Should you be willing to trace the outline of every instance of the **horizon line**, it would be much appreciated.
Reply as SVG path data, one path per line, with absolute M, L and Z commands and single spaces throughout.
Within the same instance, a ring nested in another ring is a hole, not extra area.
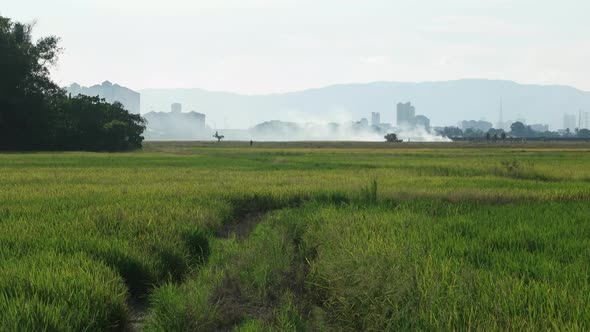
M 359 85 L 367 85 L 384 83 L 403 84 L 416 84 L 443 83 L 465 81 L 489 81 L 511 83 L 526 86 L 549 87 L 560 87 L 571 88 L 586 93 L 590 93 L 590 91 L 584 90 L 575 86 L 571 85 L 555 83 L 524 83 L 509 79 L 470 78 L 463 78 L 459 79 L 439 80 L 409 81 L 380 80 L 361 82 L 335 83 L 314 87 L 304 88 L 297 90 L 288 90 L 277 92 L 270 92 L 248 93 L 225 90 L 210 89 L 198 87 L 167 87 L 163 88 L 153 87 L 134 89 L 117 82 L 115 83 L 108 79 L 96 84 L 85 86 L 76 82 L 72 82 L 64 86 L 64 88 L 74 84 L 78 84 L 82 87 L 91 87 L 95 85 L 100 85 L 104 82 L 109 81 L 114 85 L 118 85 L 125 88 L 138 92 L 149 90 L 199 90 L 211 93 L 220 93 L 244 96 L 266 96 L 281 95 L 305 92 L 324 89 L 333 87 Z

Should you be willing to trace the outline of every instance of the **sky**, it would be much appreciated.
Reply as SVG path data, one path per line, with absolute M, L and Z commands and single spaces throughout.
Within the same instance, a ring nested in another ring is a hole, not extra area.
M 472 78 L 507 79 L 522 83 L 570 85 L 590 92 L 590 1 L 585 0 L 247 0 L 6 0 L 0 7 L 0 14 L 22 22 L 36 22 L 35 36 L 58 35 L 64 49 L 57 67 L 53 68 L 53 78 L 62 85 L 78 82 L 83 85 L 92 85 L 107 80 L 138 90 L 145 88 L 196 88 L 252 94 L 287 92 L 333 84 L 384 81 L 418 82 Z

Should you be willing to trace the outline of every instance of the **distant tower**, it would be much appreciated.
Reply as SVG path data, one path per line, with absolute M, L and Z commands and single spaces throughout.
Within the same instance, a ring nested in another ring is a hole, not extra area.
M 410 104 L 412 103 L 408 102 L 406 103 L 398 103 L 397 106 L 397 126 L 413 126 L 415 122 L 415 107 Z
M 372 112 L 371 123 L 372 126 L 379 126 L 380 124 L 380 113 L 378 112 Z
M 573 131 L 575 129 L 576 125 L 576 118 L 575 114 L 564 114 L 563 121 L 563 129 L 569 129 Z
M 500 100 L 499 121 L 497 124 L 497 128 L 495 129 L 504 129 L 505 126 L 503 118 L 503 106 L 502 97 Z
M 171 112 L 174 113 L 181 113 L 182 111 L 182 104 L 178 103 L 175 103 L 171 104 Z
M 416 126 L 421 127 L 422 127 L 427 130 L 430 130 L 430 119 L 427 117 L 423 115 L 416 115 L 415 118 L 414 123 L 415 121 Z

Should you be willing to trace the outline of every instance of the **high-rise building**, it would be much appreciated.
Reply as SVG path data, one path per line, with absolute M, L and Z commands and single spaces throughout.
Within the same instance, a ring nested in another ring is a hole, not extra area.
M 172 103 L 171 106 L 171 112 L 174 113 L 181 113 L 182 111 L 182 104 L 178 103 Z
M 532 124 L 530 126 L 533 131 L 541 132 L 545 132 L 549 131 L 549 125 L 547 124 Z
M 204 114 L 192 111 L 188 112 L 179 112 L 151 112 L 144 114 L 144 118 L 148 121 L 147 125 L 146 136 L 150 139 L 209 139 L 211 136 L 210 129 L 205 122 L 206 116 Z
M 476 121 L 478 120 L 464 120 L 459 123 L 461 124 L 460 125 L 461 129 L 465 130 L 467 129 L 480 130 L 483 132 L 488 132 L 492 127 L 492 123 L 487 121 L 482 120 Z M 504 128 L 500 128 L 498 129 L 502 129 Z
M 430 128 L 430 119 L 427 117 L 423 115 L 418 115 L 414 117 L 413 123 L 418 127 L 422 127 L 427 130 L 431 129 Z
M 397 106 L 397 126 L 412 126 L 414 125 L 415 117 L 415 107 L 410 104 L 412 103 L 409 102 L 405 103 L 398 103 Z
M 381 124 L 380 119 L 380 113 L 378 112 L 372 112 L 371 117 L 371 125 L 374 126 L 379 126 Z
M 577 120 L 575 115 L 573 114 L 564 114 L 563 121 L 563 129 L 569 129 L 573 131 L 574 129 L 578 127 L 577 124 Z
M 584 112 L 581 110 L 580 109 L 578 119 L 578 123 L 577 128 L 582 129 L 588 129 L 589 127 L 589 114 L 588 112 Z
M 506 123 L 504 122 L 503 113 L 503 103 L 501 98 L 500 102 L 499 117 L 498 121 L 496 125 L 496 129 L 506 129 Z

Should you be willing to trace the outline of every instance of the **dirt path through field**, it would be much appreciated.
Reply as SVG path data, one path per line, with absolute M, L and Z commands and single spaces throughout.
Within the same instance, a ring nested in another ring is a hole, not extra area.
M 131 312 L 129 322 L 126 330 L 130 332 L 138 332 L 143 330 L 142 327 L 144 323 L 147 316 L 147 301 L 143 300 L 131 299 L 128 305 Z
M 248 237 L 253 230 L 255 229 L 256 225 L 262 221 L 267 212 L 250 212 L 242 216 L 241 216 L 232 221 L 225 224 L 218 234 L 218 237 L 223 238 L 228 238 L 234 235 L 239 239 L 243 239 Z
M 217 234 L 217 237 L 224 239 L 234 236 L 240 241 L 245 240 L 270 211 L 257 211 L 255 212 L 248 212 L 242 215 L 238 215 L 232 220 L 224 224 Z M 222 311 L 229 315 L 233 312 L 244 314 L 246 311 L 250 316 L 262 317 L 269 316 L 271 308 L 249 307 L 244 299 L 240 296 L 240 290 L 227 284 L 222 288 L 229 291 L 225 294 L 218 294 L 223 300 Z M 131 312 L 129 322 L 126 331 L 133 332 L 143 331 L 143 325 L 147 317 L 148 305 L 147 300 L 130 299 L 128 306 Z M 228 321 L 232 321 L 231 317 Z

